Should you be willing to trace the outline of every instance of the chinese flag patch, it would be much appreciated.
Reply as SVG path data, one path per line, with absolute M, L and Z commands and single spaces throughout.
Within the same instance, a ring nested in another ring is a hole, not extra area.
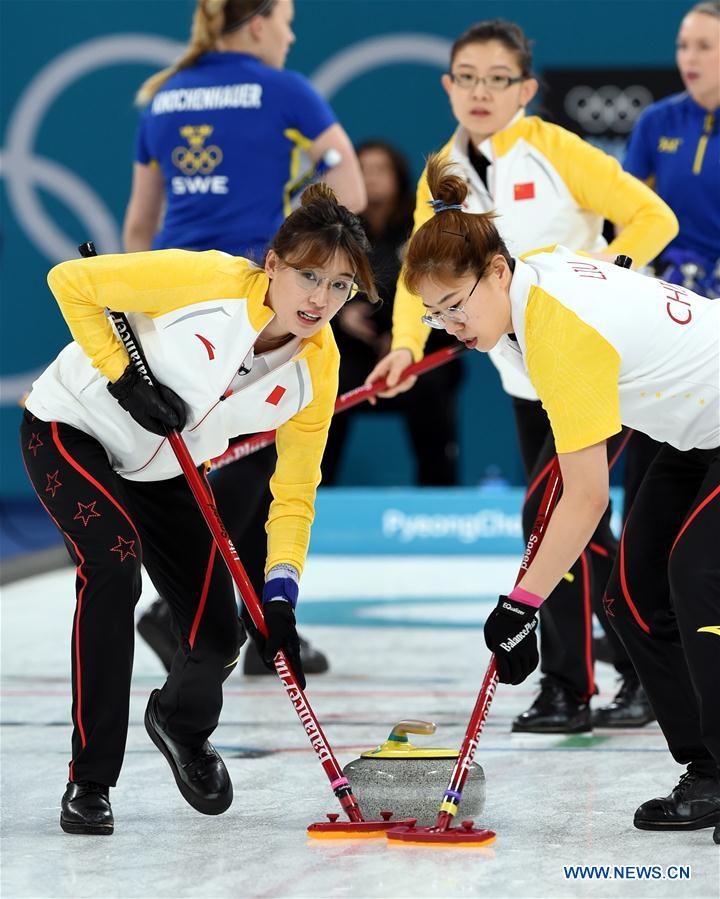
M 535 187 L 534 182 L 528 182 L 524 183 L 518 183 L 514 184 L 514 201 L 532 199 L 535 197 Z
M 271 392 L 266 399 L 265 402 L 273 405 L 277 405 L 287 390 L 284 387 L 277 385 Z

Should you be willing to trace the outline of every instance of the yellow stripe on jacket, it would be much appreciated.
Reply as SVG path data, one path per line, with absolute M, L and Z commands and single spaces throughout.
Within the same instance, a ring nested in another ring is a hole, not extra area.
M 558 453 L 568 453 L 594 445 L 619 432 L 621 428 L 618 382 L 620 359 L 618 352 L 602 335 L 554 297 L 539 287 L 532 287 L 525 314 L 526 365 L 532 382 L 549 417 Z

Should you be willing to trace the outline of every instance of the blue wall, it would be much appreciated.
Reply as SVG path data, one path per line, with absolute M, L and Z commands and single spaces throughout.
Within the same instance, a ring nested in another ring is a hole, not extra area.
M 94 237 L 100 251 L 119 250 L 119 230 L 129 190 L 136 113 L 131 100 L 139 83 L 176 52 L 172 42 L 186 40 L 193 3 L 188 0 L 145 0 L 141 3 L 103 0 L 2 0 L 2 185 L 0 373 L 3 387 L 0 429 L 0 494 L 14 496 L 29 492 L 16 448 L 18 384 L 32 371 L 42 368 L 67 341 L 68 334 L 44 282 L 47 269 L 55 262 L 74 255 L 75 244 Z M 676 27 L 689 4 L 672 0 L 631 0 L 480 3 L 468 0 L 425 2 L 405 0 L 297 0 L 296 41 L 287 65 L 329 83 L 328 67 L 334 56 L 358 46 L 378 61 L 332 91 L 330 102 L 354 141 L 380 135 L 398 144 L 409 156 L 418 174 L 425 154 L 445 141 L 454 125 L 438 81 L 445 44 L 474 20 L 499 14 L 519 22 L 535 40 L 536 67 L 671 66 Z M 462 475 L 464 483 L 476 484 L 490 464 L 499 463 L 507 477 L 518 484 L 521 478 L 508 403 L 487 360 L 474 353 L 466 361 L 468 376 L 463 393 Z M 352 453 L 361 467 L 368 437 L 379 432 L 382 466 L 373 452 L 372 469 L 386 481 L 408 483 L 412 470 L 398 423 L 359 423 Z M 435 39 L 405 61 L 397 62 L 400 35 Z M 392 44 L 365 44 L 384 38 Z M 340 70 L 348 71 L 348 55 Z

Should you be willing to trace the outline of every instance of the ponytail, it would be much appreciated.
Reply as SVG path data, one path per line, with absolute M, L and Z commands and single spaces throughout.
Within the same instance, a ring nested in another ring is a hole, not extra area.
M 444 283 L 472 272 L 479 279 L 484 275 L 492 259 L 500 253 L 509 263 L 511 258 L 506 246 L 493 223 L 494 213 L 471 214 L 461 211 L 468 192 L 466 180 L 456 174 L 454 164 L 436 154 L 428 160 L 426 172 L 428 186 L 434 199 L 430 202 L 435 212 L 433 218 L 423 224 L 409 241 L 405 255 L 403 275 L 404 282 L 410 292 L 418 294 L 421 280 L 427 276 Z
M 146 106 L 167 81 L 180 70 L 193 66 L 202 55 L 214 49 L 221 35 L 239 29 L 249 22 L 255 15 L 270 16 L 278 0 L 197 0 L 197 5 L 193 17 L 190 41 L 184 53 L 170 66 L 158 72 L 146 80 L 141 86 L 135 98 L 136 106 Z

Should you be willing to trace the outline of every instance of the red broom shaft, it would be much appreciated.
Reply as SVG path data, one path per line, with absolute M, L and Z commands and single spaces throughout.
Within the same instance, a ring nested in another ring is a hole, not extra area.
M 183 439 L 177 431 L 168 431 L 168 438 L 193 494 L 227 566 L 237 585 L 254 625 L 266 637 L 267 630 L 258 599 L 208 491 L 205 488 Z M 316 718 L 288 663 L 284 654 L 281 650 L 274 659 L 277 672 L 309 737 L 323 767 L 331 783 L 343 778 L 342 771 Z M 337 797 L 351 820 L 363 820 L 353 793 Z
M 275 441 L 276 431 L 270 431 L 257 434 L 236 443 L 211 462 L 211 470 L 216 470 L 269 446 Z M 467 348 L 458 342 L 457 346 L 443 348 L 408 366 L 403 372 L 401 380 L 413 375 L 420 375 L 439 367 L 457 356 Z M 365 401 L 386 389 L 387 385 L 384 378 L 371 385 L 363 385 L 339 396 L 335 405 L 334 414 L 345 411 Z
M 442 803 L 435 825 L 436 829 L 444 831 L 449 828 L 460 800 L 461 794 L 477 749 L 478 742 L 484 726 L 497 686 L 498 680 L 495 656 L 492 655 L 465 734 L 461 749 Z M 516 585 L 527 570 L 539 547 L 546 531 L 547 524 L 557 501 L 561 483 L 559 464 L 556 456 L 553 462 L 533 530 L 528 541 L 516 581 Z M 444 808 L 446 803 L 455 805 L 452 812 Z M 448 801 L 448 793 L 452 798 Z

